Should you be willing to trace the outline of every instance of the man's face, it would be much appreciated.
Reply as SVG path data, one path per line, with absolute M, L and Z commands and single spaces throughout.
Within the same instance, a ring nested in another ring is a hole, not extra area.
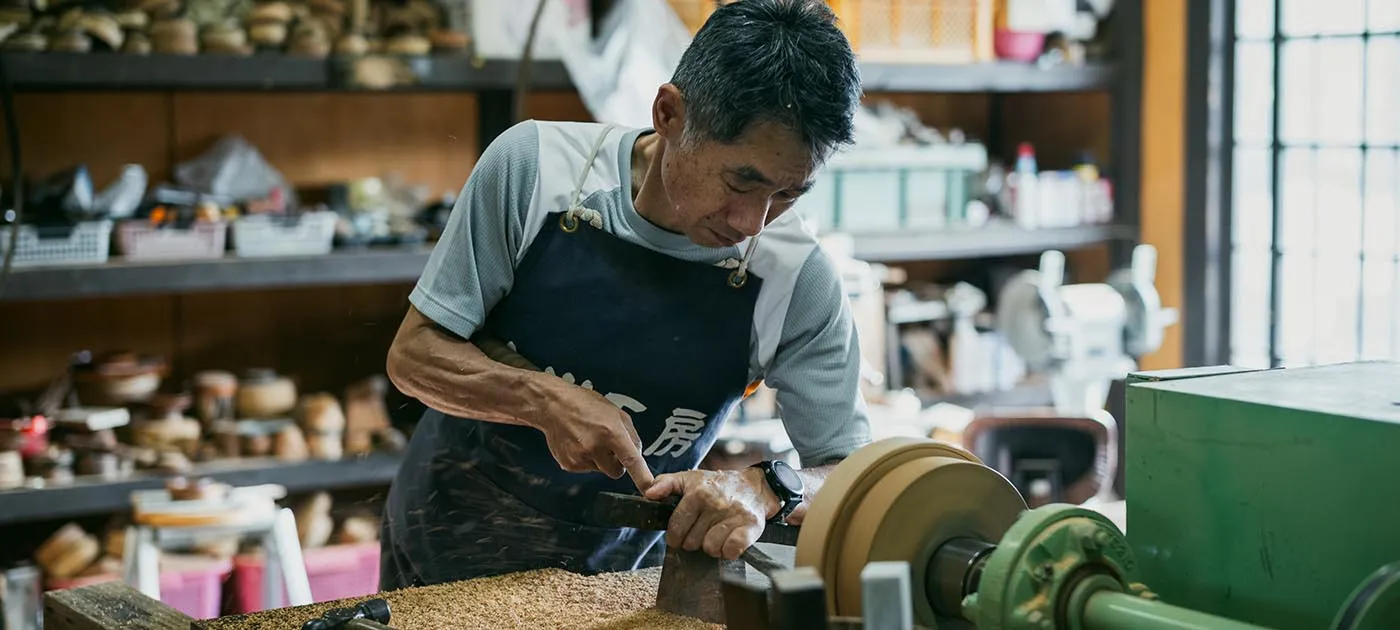
M 775 124 L 757 123 L 734 143 L 700 142 L 668 142 L 662 165 L 662 181 L 670 201 L 669 216 L 662 218 L 666 228 L 680 232 L 698 245 L 706 247 L 729 247 L 758 234 L 762 228 L 792 208 L 794 202 L 810 188 L 816 165 L 809 150 L 796 134 Z

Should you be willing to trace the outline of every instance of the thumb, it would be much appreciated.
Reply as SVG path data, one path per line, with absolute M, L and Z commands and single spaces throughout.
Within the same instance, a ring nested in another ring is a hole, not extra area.
M 653 500 L 661 500 L 675 494 L 683 493 L 683 477 L 679 474 L 664 474 L 656 477 L 653 482 L 645 491 L 644 497 Z

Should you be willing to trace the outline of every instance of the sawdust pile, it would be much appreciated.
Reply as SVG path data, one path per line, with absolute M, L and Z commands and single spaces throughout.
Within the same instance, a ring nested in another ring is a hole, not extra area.
M 474 629 L 491 630 L 520 629 L 543 630 L 719 630 L 724 627 L 656 610 L 653 606 L 660 577 L 660 567 L 634 572 L 584 576 L 556 569 L 538 570 L 448 584 L 392 591 L 381 595 L 391 605 L 391 627 L 401 630 Z M 210 630 L 283 630 L 300 628 L 302 624 L 335 606 L 352 606 L 368 597 L 330 603 L 284 608 L 202 622 Z

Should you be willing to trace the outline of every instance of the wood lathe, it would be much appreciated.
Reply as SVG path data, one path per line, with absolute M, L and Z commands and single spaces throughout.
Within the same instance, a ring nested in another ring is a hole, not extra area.
M 811 504 L 797 539 L 794 568 L 774 571 L 767 585 L 722 578 L 726 625 L 737 630 L 814 628 L 1036 630 L 1302 630 L 1375 630 L 1400 628 L 1400 510 L 1376 491 L 1400 473 L 1400 363 L 1368 363 L 1258 371 L 1217 368 L 1134 374 L 1127 389 L 1128 517 L 1133 535 L 1100 513 L 1082 506 L 1058 504 L 1030 509 L 1007 479 L 961 448 L 926 439 L 894 438 L 870 444 L 836 467 Z M 654 608 L 659 571 L 653 570 L 585 577 L 556 571 L 532 572 L 379 594 L 392 607 L 391 628 L 715 628 L 701 620 L 662 613 Z M 110 583 L 46 595 L 46 627 L 81 630 L 126 627 L 216 630 L 298 627 L 334 608 L 353 608 L 366 598 L 194 622 L 120 584 Z

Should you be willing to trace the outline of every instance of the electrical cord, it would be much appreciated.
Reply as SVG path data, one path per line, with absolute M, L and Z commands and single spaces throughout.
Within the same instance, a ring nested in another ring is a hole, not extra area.
M 13 100 L 13 88 L 8 73 L 8 65 L 4 57 L 0 57 L 0 105 L 4 110 L 4 123 L 9 146 L 12 174 L 14 206 L 8 245 L 3 262 L 0 266 L 0 300 L 3 299 L 15 256 L 21 224 L 24 199 L 23 178 L 19 132 Z

